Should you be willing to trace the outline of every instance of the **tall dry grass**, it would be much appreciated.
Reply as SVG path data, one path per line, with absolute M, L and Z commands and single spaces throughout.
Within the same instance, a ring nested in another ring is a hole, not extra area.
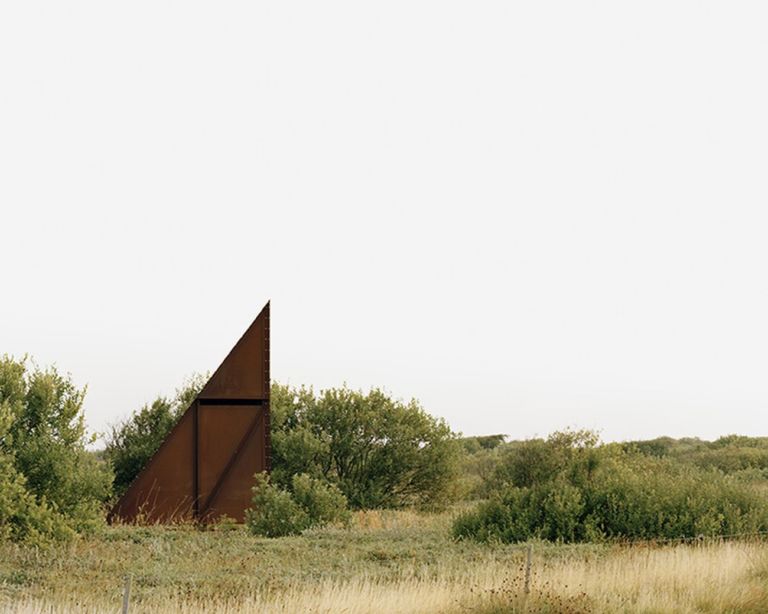
M 136 605 L 131 612 L 209 612 L 220 614 L 321 612 L 326 613 L 379 613 L 541 612 L 598 613 L 634 612 L 768 612 L 768 546 L 761 543 L 719 543 L 703 546 L 683 545 L 663 547 L 617 547 L 599 555 L 564 550 L 562 556 L 550 552 L 545 556 L 538 555 L 535 545 L 531 591 L 527 597 L 523 591 L 523 564 L 512 566 L 490 559 L 467 564 L 462 571 L 452 565 L 437 567 L 432 574 L 418 574 L 389 581 L 366 574 L 365 569 L 345 580 L 319 578 L 313 582 L 298 582 L 274 591 L 265 590 L 235 598 L 209 597 L 203 600 L 177 597 L 160 604 Z M 73 612 L 104 612 L 104 603 L 89 595 L 72 595 L 70 600 L 53 605 L 27 599 L 6 605 L 7 611 L 22 614 L 59 614 Z

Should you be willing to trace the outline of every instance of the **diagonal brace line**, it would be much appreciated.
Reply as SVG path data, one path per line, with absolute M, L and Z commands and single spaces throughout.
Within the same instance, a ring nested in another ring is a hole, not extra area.
M 198 516 L 201 519 L 206 511 L 207 512 L 215 500 L 227 476 L 238 460 L 248 441 L 263 420 L 264 412 L 262 407 L 259 407 L 256 415 L 219 477 L 217 481 L 203 505 L 199 507 Z

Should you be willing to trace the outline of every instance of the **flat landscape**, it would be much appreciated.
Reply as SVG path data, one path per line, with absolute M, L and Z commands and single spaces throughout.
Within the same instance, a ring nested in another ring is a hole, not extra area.
M 357 512 L 347 527 L 329 527 L 307 531 L 303 535 L 273 539 L 255 537 L 239 526 L 223 525 L 203 530 L 190 526 L 162 527 L 113 526 L 63 545 L 42 548 L 8 543 L 0 544 L 0 608 L 11 613 L 118 612 L 121 608 L 125 576 L 131 576 L 130 612 L 157 612 L 202 611 L 228 613 L 263 612 L 554 612 L 768 612 L 768 544 L 753 540 L 634 545 L 630 546 L 586 544 L 560 545 L 533 542 L 530 593 L 523 592 L 527 544 L 483 544 L 451 538 L 451 521 L 459 509 L 437 514 L 423 514 L 407 511 Z
M 465 1 L 132 2 L 0 1 L 0 614 L 768 614 L 768 155 L 767 2 Z
M 133 519 L 107 515 L 116 500 L 131 485 L 198 392 L 202 378 L 194 379 L 173 398 L 160 398 L 135 412 L 111 432 L 104 449 L 91 450 L 81 413 L 83 395 L 67 377 L 7 357 L 0 361 L 0 612 L 56 614 L 73 612 L 370 613 L 495 613 L 512 612 L 589 613 L 763 613 L 768 611 L 768 438 L 727 435 L 712 441 L 693 438 L 603 442 L 595 431 L 566 429 L 538 439 L 512 440 L 502 434 L 462 437 L 414 401 L 402 402 L 376 389 L 364 392 L 343 387 L 320 392 L 273 383 L 271 393 L 271 473 L 257 473 L 245 483 L 251 498 L 238 523 L 224 513 L 204 518 L 182 511 L 162 524 L 151 520 L 152 510 L 139 507 Z

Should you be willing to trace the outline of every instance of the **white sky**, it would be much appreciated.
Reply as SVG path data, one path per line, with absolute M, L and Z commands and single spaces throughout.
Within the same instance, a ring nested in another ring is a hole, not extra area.
M 466 434 L 505 432 L 518 439 L 571 425 L 601 429 L 605 439 L 768 433 L 768 212 L 768 6 L 763 2 L 480 1 L 288 2 L 26 1 L 0 3 L 0 353 L 32 354 L 41 365 L 55 363 L 89 388 L 86 410 L 90 427 L 101 430 L 160 393 L 171 393 L 187 373 L 214 369 L 268 298 L 272 299 L 272 377 L 291 384 L 382 386 L 400 398 L 418 397 L 427 409 Z

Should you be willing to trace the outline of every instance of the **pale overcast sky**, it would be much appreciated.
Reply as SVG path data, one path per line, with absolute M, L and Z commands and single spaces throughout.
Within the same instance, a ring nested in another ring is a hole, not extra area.
M 600 429 L 606 440 L 672 435 L 712 438 L 731 432 L 768 436 L 768 78 L 768 6 L 764 2 L 478 1 L 297 2 L 33 1 L 0 3 L 0 353 L 31 354 L 41 366 L 53 363 L 87 388 L 86 416 L 92 429 L 101 430 L 159 394 L 171 393 L 187 374 L 214 369 L 266 301 L 272 298 L 272 375 L 278 381 L 316 386 L 384 387 L 399 398 L 414 397 L 466 435 L 502 432 L 519 439 L 570 425 Z

